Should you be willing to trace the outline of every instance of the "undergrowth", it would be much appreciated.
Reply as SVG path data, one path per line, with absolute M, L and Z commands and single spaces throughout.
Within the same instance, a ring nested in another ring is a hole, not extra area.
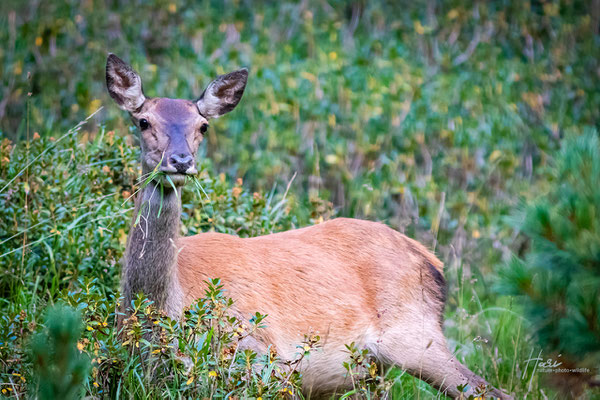
M 40 354 L 39 337 L 45 333 L 48 342 L 57 311 L 44 312 L 55 304 L 68 305 L 82 316 L 83 333 L 77 340 L 62 338 L 90 358 L 90 372 L 83 385 L 85 394 L 101 397 L 171 398 L 176 397 L 303 398 L 298 364 L 319 348 L 319 337 L 308 336 L 298 346 L 298 360 L 279 361 L 276 353 L 257 354 L 249 350 L 236 350 L 239 342 L 268 324 L 268 319 L 258 314 L 241 318 L 226 314 L 232 303 L 219 281 L 213 281 L 205 297 L 187 311 L 182 321 L 170 320 L 143 298 L 137 298 L 131 306 L 134 312 L 131 316 L 120 316 L 119 265 L 132 215 L 133 196 L 146 181 L 137 178 L 137 152 L 132 149 L 129 137 L 118 136 L 102 127 L 95 131 L 85 131 L 83 122 L 60 139 L 36 138 L 27 146 L 13 144 L 7 140 L 2 141 L 2 155 L 11 161 L 0 176 L 0 186 L 7 188 L 0 196 L 3 200 L 0 251 L 5 273 L 0 278 L 3 314 L 0 318 L 0 370 L 3 394 L 24 396 L 30 390 L 39 390 L 40 398 L 49 381 L 58 386 L 60 381 L 45 379 L 36 364 L 29 350 L 32 345 L 38 360 L 51 360 L 51 354 Z M 246 192 L 240 179 L 231 185 L 223 174 L 212 179 L 211 162 L 203 161 L 198 178 L 188 184 L 182 192 L 184 233 L 192 234 L 210 230 L 250 237 L 293 228 L 299 223 L 287 199 L 288 191 L 275 188 L 266 195 Z M 518 320 L 506 308 L 490 307 L 490 300 L 472 301 L 477 294 L 476 285 L 453 275 L 451 268 L 447 279 L 459 279 L 458 310 L 446 323 L 453 349 L 475 372 L 486 376 L 493 384 L 512 390 L 525 390 L 528 381 L 518 375 L 525 373 L 537 389 L 538 382 L 529 371 L 522 371 L 514 357 L 528 341 L 526 336 L 514 338 L 504 324 L 513 327 Z M 345 364 L 353 389 L 342 396 L 367 399 L 386 398 L 441 397 L 433 388 L 397 369 L 385 370 L 376 364 L 367 351 L 348 343 L 348 358 Z M 323 218 L 322 202 L 310 212 L 316 223 Z M 62 393 L 60 388 L 53 388 L 50 393 Z
M 128 60 L 141 75 L 148 95 L 193 99 L 217 75 L 245 66 L 251 71 L 245 96 L 232 114 L 213 122 L 199 151 L 199 176 L 182 190 L 182 235 L 213 231 L 251 237 L 308 225 L 339 216 L 378 219 L 427 245 L 444 261 L 448 292 L 444 328 L 450 347 L 460 361 L 495 385 L 528 399 L 561 398 L 531 360 L 545 355 L 521 300 L 500 296 L 493 289 L 500 271 L 514 256 L 528 261 L 530 239 L 513 220 L 516 209 L 552 191 L 553 176 L 548 167 L 568 139 L 600 125 L 598 17 L 593 2 L 573 0 L 466 2 L 460 0 L 399 2 L 322 0 L 266 2 L 159 0 L 133 2 L 7 0 L 0 2 L 0 227 L 0 387 L 2 395 L 22 398 L 34 392 L 42 376 L 60 383 L 33 362 L 34 337 L 50 337 L 54 319 L 48 309 L 60 304 L 79 310 L 83 331 L 74 345 L 90 358 L 90 373 L 83 386 L 85 395 L 114 398 L 200 397 L 231 389 L 236 396 L 299 396 L 297 375 L 270 371 L 263 355 L 225 354 L 242 386 L 235 388 L 220 358 L 228 345 L 208 349 L 198 369 L 186 370 L 184 353 L 197 354 L 192 342 L 176 340 L 195 334 L 206 345 L 210 322 L 203 307 L 214 303 L 213 298 L 188 312 L 203 328 L 184 330 L 186 322 L 168 321 L 141 298 L 136 301 L 138 321 L 127 320 L 123 338 L 116 326 L 120 264 L 133 212 L 133 195 L 141 187 L 137 143 L 124 114 L 111 105 L 81 124 L 76 124 L 104 104 L 111 104 L 105 88 L 104 65 L 109 50 Z M 346 367 L 354 388 L 346 397 L 410 399 L 441 398 L 433 388 L 398 369 L 375 369 L 368 354 L 350 345 Z M 248 317 L 234 320 L 223 341 L 243 323 L 243 336 L 253 329 Z M 144 341 L 142 333 L 149 326 L 159 337 L 157 348 Z M 591 388 L 582 393 L 584 400 L 598 395 Z M 55 357 L 58 350 L 48 349 L 47 357 Z M 570 328 L 560 338 L 571 340 Z

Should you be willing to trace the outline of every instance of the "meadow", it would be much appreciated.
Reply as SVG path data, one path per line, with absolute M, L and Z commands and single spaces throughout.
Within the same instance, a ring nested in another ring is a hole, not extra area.
M 227 290 L 215 279 L 206 294 L 180 321 L 169 320 L 141 297 L 119 334 L 116 322 L 122 256 L 133 213 L 133 198 L 140 185 L 138 138 L 128 116 L 113 104 L 105 89 L 105 61 L 111 51 L 130 63 L 143 78 L 145 95 L 195 99 L 215 76 L 246 66 L 250 74 L 243 101 L 227 117 L 213 121 L 198 154 L 199 176 L 183 192 L 183 235 L 214 231 L 249 237 L 310 225 L 341 216 L 380 221 L 422 242 L 444 262 L 448 291 L 444 329 L 452 351 L 469 368 L 520 399 L 598 398 L 600 355 L 600 91 L 600 8 L 597 1 L 562 0 L 473 2 L 300 0 L 275 2 L 154 0 L 146 1 L 59 0 L 50 2 L 9 0 L 0 3 L 0 215 L 0 390 L 3 397 L 72 398 L 303 398 L 296 365 L 319 349 L 318 338 L 308 336 L 299 346 L 298 359 L 286 363 L 275 354 L 261 355 L 235 350 L 238 341 L 269 324 L 268 316 L 254 315 L 243 321 L 230 317 Z M 382 371 L 363 350 L 349 344 L 347 370 L 355 388 L 342 398 L 444 399 L 435 389 L 397 369 Z M 586 374 L 541 373 L 534 358 L 557 360 L 560 356 L 564 367 L 588 369 Z M 143 339 L 149 329 L 162 339 L 153 343 Z M 195 360 L 192 370 L 182 365 L 181 354 Z

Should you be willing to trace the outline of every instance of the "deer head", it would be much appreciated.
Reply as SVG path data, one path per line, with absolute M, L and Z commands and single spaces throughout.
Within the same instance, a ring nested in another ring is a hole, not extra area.
M 209 120 L 220 116 L 234 109 L 242 97 L 247 82 L 248 72 L 246 68 L 219 77 L 210 83 L 197 100 L 193 101 L 181 99 L 159 98 L 147 98 L 143 92 L 141 78 L 129 65 L 113 54 L 108 55 L 106 69 L 106 79 L 108 92 L 118 106 L 129 113 L 134 124 L 139 128 L 142 153 L 142 173 L 147 174 L 156 168 L 170 177 L 171 181 L 177 185 L 184 184 L 186 175 L 192 175 L 196 173 L 195 161 L 197 150 L 209 125 Z

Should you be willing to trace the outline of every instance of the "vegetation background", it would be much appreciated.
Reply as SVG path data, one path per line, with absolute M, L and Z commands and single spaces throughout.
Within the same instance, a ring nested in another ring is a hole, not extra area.
M 166 319 L 141 298 L 136 302 L 137 316 L 126 323 L 124 336 L 117 335 L 115 321 L 120 268 L 139 172 L 135 133 L 126 115 L 114 106 L 105 90 L 104 65 L 109 50 L 130 62 L 142 76 L 146 95 L 194 99 L 215 76 L 246 65 L 251 72 L 242 103 L 228 116 L 213 122 L 200 151 L 202 189 L 191 186 L 184 193 L 183 235 L 213 230 L 249 237 L 320 222 L 341 215 L 382 221 L 429 246 L 444 262 L 449 291 L 445 328 L 452 349 L 469 367 L 520 398 L 600 398 L 598 390 L 588 388 L 600 366 L 600 167 L 597 129 L 600 124 L 600 1 L 575 0 L 503 1 L 366 1 L 314 0 L 263 2 L 237 1 L 4 0 L 0 5 L 0 386 L 3 397 L 72 398 L 85 394 L 94 398 L 301 397 L 298 374 L 285 372 L 275 354 L 264 357 L 234 350 L 238 339 L 269 322 L 260 315 L 247 322 L 227 318 L 227 292 L 215 281 L 207 296 L 179 322 Z M 350 347 L 347 367 L 355 388 L 345 396 L 360 398 L 440 398 L 435 389 L 397 370 L 377 371 L 362 350 Z M 592 371 L 587 374 L 540 373 L 537 357 Z M 314 337 L 299 346 L 299 360 L 319 348 Z M 149 328 L 162 337 L 160 344 L 144 342 L 142 333 Z M 196 362 L 190 371 L 179 360 L 182 353 Z

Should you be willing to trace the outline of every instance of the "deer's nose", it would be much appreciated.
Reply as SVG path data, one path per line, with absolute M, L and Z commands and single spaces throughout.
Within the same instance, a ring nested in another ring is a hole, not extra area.
M 170 156 L 169 161 L 172 167 L 176 169 L 178 173 L 186 173 L 193 165 L 194 161 L 193 157 L 189 154 L 179 153 L 181 154 L 174 154 Z

